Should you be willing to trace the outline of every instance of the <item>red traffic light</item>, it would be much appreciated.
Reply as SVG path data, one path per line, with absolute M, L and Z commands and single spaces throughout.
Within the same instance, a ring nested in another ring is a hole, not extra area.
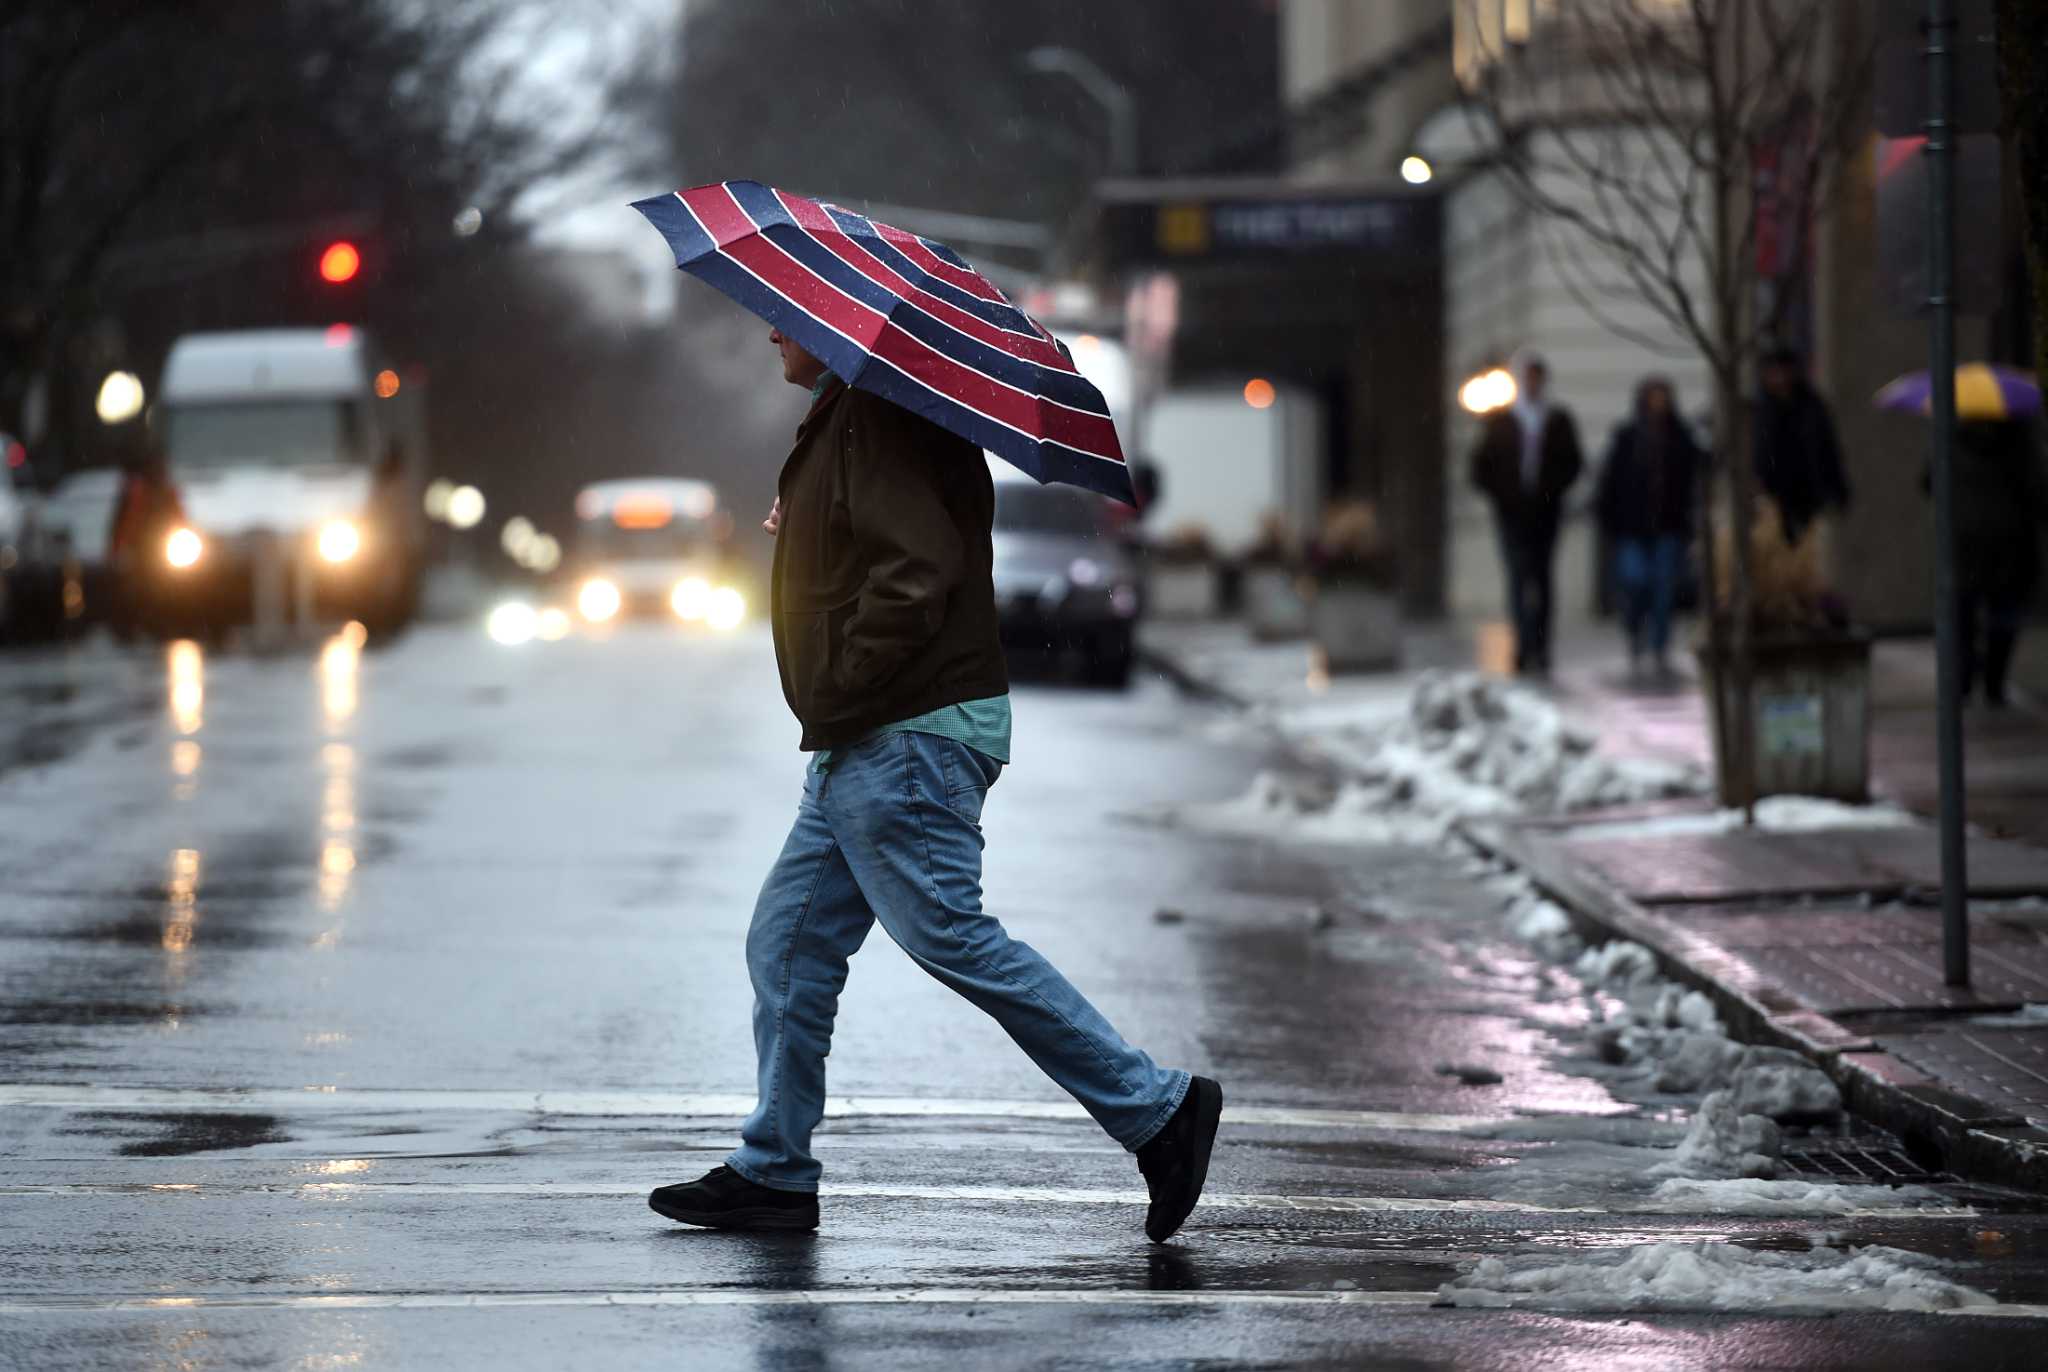
M 344 240 L 332 243 L 323 252 L 319 261 L 319 271 L 322 279 L 331 284 L 347 283 L 358 274 L 361 263 L 360 253 L 354 244 Z

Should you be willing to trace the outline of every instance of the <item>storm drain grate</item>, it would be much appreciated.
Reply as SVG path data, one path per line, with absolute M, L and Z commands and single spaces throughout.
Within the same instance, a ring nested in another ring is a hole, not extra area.
M 1953 1179 L 1946 1174 L 1929 1170 L 1914 1161 L 1895 1145 L 1873 1142 L 1835 1141 L 1823 1143 L 1809 1143 L 1785 1150 L 1782 1158 L 1788 1178 L 1854 1184 L 1939 1183 Z

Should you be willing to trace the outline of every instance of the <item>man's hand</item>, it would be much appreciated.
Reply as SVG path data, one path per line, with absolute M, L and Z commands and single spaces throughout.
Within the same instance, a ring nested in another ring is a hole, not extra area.
M 762 523 L 762 527 L 770 536 L 774 536 L 778 533 L 781 515 L 780 506 L 780 500 L 778 495 L 768 516 Z

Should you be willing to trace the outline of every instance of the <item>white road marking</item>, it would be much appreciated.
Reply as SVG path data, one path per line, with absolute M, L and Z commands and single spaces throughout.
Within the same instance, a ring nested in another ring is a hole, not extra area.
M 181 1313 L 199 1309 L 287 1309 L 312 1311 L 518 1307 L 663 1307 L 911 1305 L 1268 1306 L 1343 1306 L 1417 1308 L 1435 1304 L 1436 1291 L 1273 1290 L 1173 1291 L 1075 1289 L 842 1288 L 817 1290 L 674 1290 L 375 1293 L 312 1295 L 243 1293 L 172 1296 L 0 1298 L 0 1315 L 130 1312 Z M 2048 1319 L 2048 1306 L 2016 1304 L 1945 1309 L 1931 1313 L 1944 1317 Z M 1632 1311 L 1638 1319 L 1685 1311 Z M 1800 1317 L 1786 1312 L 1768 1312 L 1779 1319 Z M 1579 1319 L 1593 1312 L 1559 1312 Z M 1746 1312 L 1716 1311 L 1737 1317 Z
M 0 1085 L 0 1105 L 95 1110 L 178 1111 L 243 1111 L 288 1114 L 322 1111 L 373 1113 L 460 1111 L 535 1114 L 562 1117 L 673 1117 L 744 1118 L 755 1106 L 752 1094 L 482 1090 L 388 1090 L 327 1087 L 231 1089 L 18 1085 Z M 1453 1133 L 1493 1128 L 1511 1119 L 1505 1116 L 1312 1109 L 1226 1105 L 1222 1123 L 1235 1126 L 1321 1128 Z M 827 1099 L 826 1118 L 985 1118 L 1087 1120 L 1087 1113 L 1075 1102 L 867 1096 L 844 1096 Z
M 624 1291 L 371 1293 L 324 1295 L 211 1294 L 186 1296 L 20 1299 L 0 1301 L 0 1315 L 128 1310 L 174 1312 L 200 1308 L 282 1308 L 328 1310 L 464 1308 L 510 1306 L 1015 1305 L 1309 1305 L 1426 1306 L 1435 1300 L 1435 1291 L 1181 1291 L 1062 1289 L 843 1288 L 815 1290 L 636 1290 Z
M 645 1183 L 550 1182 L 376 1182 L 324 1181 L 264 1183 L 73 1183 L 0 1185 L 0 1197 L 73 1198 L 115 1196 L 213 1197 L 240 1194 L 297 1194 L 310 1200 L 362 1197 L 521 1196 L 564 1198 L 645 1195 Z M 1483 1198 L 1444 1198 L 1401 1196 L 1299 1196 L 1247 1193 L 1207 1193 L 1201 1202 L 1204 1209 L 1272 1210 L 1327 1214 L 1388 1212 L 1687 1217 L 1693 1213 L 1619 1203 L 1605 1206 L 1558 1207 Z M 959 1185 L 827 1183 L 820 1188 L 822 1198 L 869 1198 L 1069 1205 L 1147 1205 L 1148 1195 L 1137 1190 Z M 1825 1212 L 1830 1218 L 1967 1218 L 1977 1213 L 1968 1207 L 1874 1207 L 1849 1213 Z

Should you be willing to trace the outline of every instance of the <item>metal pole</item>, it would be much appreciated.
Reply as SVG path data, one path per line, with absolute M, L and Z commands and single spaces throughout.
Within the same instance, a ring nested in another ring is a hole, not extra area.
M 1969 985 L 1969 965 L 1964 776 L 1953 516 L 1952 444 L 1955 424 L 1953 249 L 1954 194 L 1953 57 L 1956 22 L 1952 0 L 1929 0 L 1926 50 L 1929 98 L 1925 148 L 1929 177 L 1929 251 L 1931 470 L 1936 526 L 1935 608 L 1938 687 L 1939 819 L 1945 981 L 1953 987 Z
M 1126 88 L 1085 55 L 1073 49 L 1055 46 L 1043 46 L 1027 52 L 1024 63 L 1035 72 L 1065 74 L 1082 86 L 1088 95 L 1104 108 L 1109 124 L 1110 143 L 1109 170 L 1111 175 L 1124 178 L 1135 177 L 1138 171 L 1137 115 L 1135 99 Z

